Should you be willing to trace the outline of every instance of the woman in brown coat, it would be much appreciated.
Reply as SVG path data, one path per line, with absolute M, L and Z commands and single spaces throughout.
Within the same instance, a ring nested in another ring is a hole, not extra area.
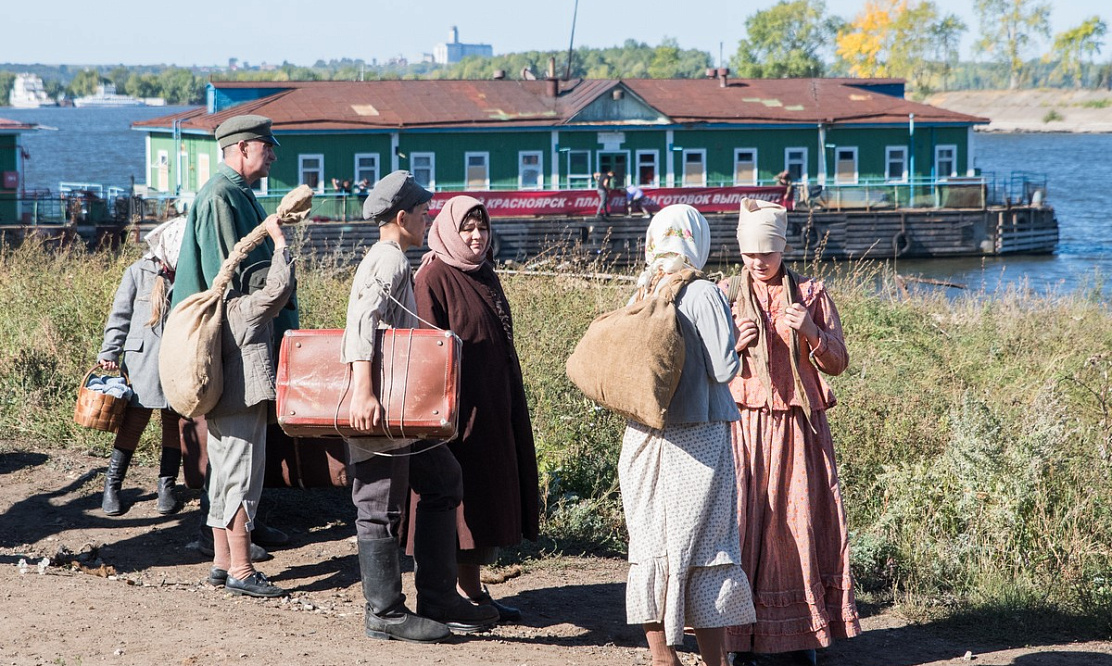
M 415 277 L 416 297 L 420 317 L 434 326 L 454 331 L 463 340 L 459 435 L 449 445 L 463 469 L 464 498 L 458 510 L 458 582 L 461 592 L 476 602 L 494 605 L 504 622 L 520 619 L 520 611 L 495 602 L 480 582 L 480 565 L 495 563 L 499 547 L 516 545 L 523 537 L 534 541 L 538 534 L 539 494 L 535 448 L 519 360 L 514 346 L 512 320 L 508 303 L 493 265 L 489 216 L 480 201 L 471 197 L 460 196 L 450 199 L 434 221 L 429 234 L 429 248 Z

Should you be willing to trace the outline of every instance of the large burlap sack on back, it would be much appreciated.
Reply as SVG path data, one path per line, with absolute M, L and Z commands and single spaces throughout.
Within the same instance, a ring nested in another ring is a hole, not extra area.
M 601 315 L 592 322 L 566 363 L 566 374 L 585 395 L 601 405 L 628 418 L 657 429 L 663 429 L 668 407 L 678 385 L 685 359 L 684 342 L 674 303 L 677 293 L 690 282 L 701 277 L 699 272 L 688 269 L 676 274 L 654 294 L 620 309 Z
M 186 298 L 168 316 L 164 329 L 159 356 L 159 371 L 163 390 L 169 404 L 175 411 L 190 418 L 206 414 L 218 403 L 223 387 L 223 375 L 221 337 L 224 313 L 223 301 L 225 292 L 235 270 L 244 258 L 268 236 L 264 222 L 238 242 L 209 289 Z M 304 220 L 311 210 L 312 190 L 303 184 L 287 194 L 278 207 L 277 214 L 283 225 Z

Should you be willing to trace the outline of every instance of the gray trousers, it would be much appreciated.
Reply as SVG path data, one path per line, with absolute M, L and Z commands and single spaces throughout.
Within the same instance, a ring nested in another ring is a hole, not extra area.
M 352 499 L 357 511 L 356 528 L 358 539 L 397 538 L 407 495 L 411 487 L 419 496 L 418 511 L 454 511 L 460 504 L 463 494 L 462 475 L 458 461 L 445 445 L 412 456 L 376 456 L 352 465 Z M 408 447 L 391 453 L 407 453 Z M 428 442 L 420 442 L 415 446 L 426 447 Z
M 207 448 L 210 470 L 207 481 L 209 506 L 206 524 L 211 527 L 227 528 L 242 505 L 247 512 L 247 530 L 253 529 L 254 521 L 263 487 L 265 466 L 265 448 L 267 421 L 267 403 L 263 402 L 244 411 L 222 416 L 210 416 L 206 418 L 208 433 Z

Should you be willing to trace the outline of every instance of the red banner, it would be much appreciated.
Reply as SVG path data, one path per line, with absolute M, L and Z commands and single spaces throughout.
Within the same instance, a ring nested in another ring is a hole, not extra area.
M 438 192 L 430 203 L 430 212 L 436 214 L 451 197 L 462 195 L 474 197 L 483 203 L 492 217 L 555 216 L 593 216 L 598 208 L 599 196 L 594 190 L 561 190 L 557 191 L 492 191 Z M 704 213 L 737 212 L 741 198 L 759 199 L 789 205 L 785 200 L 787 189 L 779 186 L 763 187 L 735 186 L 731 187 L 680 188 L 643 188 L 644 196 L 641 203 L 647 212 L 653 213 L 666 206 L 676 204 L 689 204 Z M 625 215 L 627 197 L 625 190 L 611 190 L 608 202 L 611 215 Z

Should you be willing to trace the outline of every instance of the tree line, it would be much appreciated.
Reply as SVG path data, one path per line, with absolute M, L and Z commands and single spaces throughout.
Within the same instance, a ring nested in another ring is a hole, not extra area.
M 727 63 L 735 76 L 745 78 L 819 77 L 826 76 L 887 77 L 907 79 L 911 93 L 920 96 L 939 90 L 1038 87 L 1088 87 L 1112 89 L 1112 62 L 1098 63 L 1108 26 L 1098 14 L 1088 17 L 1078 25 L 1052 35 L 1050 28 L 1051 4 L 1043 0 L 973 0 L 978 23 L 974 62 L 959 60 L 959 44 L 972 29 L 959 16 L 943 12 L 933 0 L 867 0 L 857 15 L 848 20 L 829 13 L 823 0 L 780 0 L 775 6 L 751 14 L 744 22 L 744 35 Z M 40 75 L 50 96 L 76 97 L 95 93 L 98 84 L 111 81 L 120 93 L 141 97 L 162 97 L 171 105 L 201 104 L 208 80 L 362 80 L 436 78 L 441 79 L 487 79 L 499 71 L 509 78 L 543 78 L 555 59 L 557 76 L 576 78 L 700 78 L 716 61 L 708 51 L 681 48 L 674 39 L 666 38 L 656 46 L 630 39 L 619 46 L 601 48 L 581 47 L 572 51 L 534 51 L 504 54 L 489 58 L 472 57 L 450 65 L 396 61 L 369 64 L 360 59 L 319 60 L 311 66 L 283 65 L 265 68 L 209 68 L 100 66 L 75 69 L 65 66 L 0 67 L 0 103 L 6 103 L 16 73 L 26 70 Z

